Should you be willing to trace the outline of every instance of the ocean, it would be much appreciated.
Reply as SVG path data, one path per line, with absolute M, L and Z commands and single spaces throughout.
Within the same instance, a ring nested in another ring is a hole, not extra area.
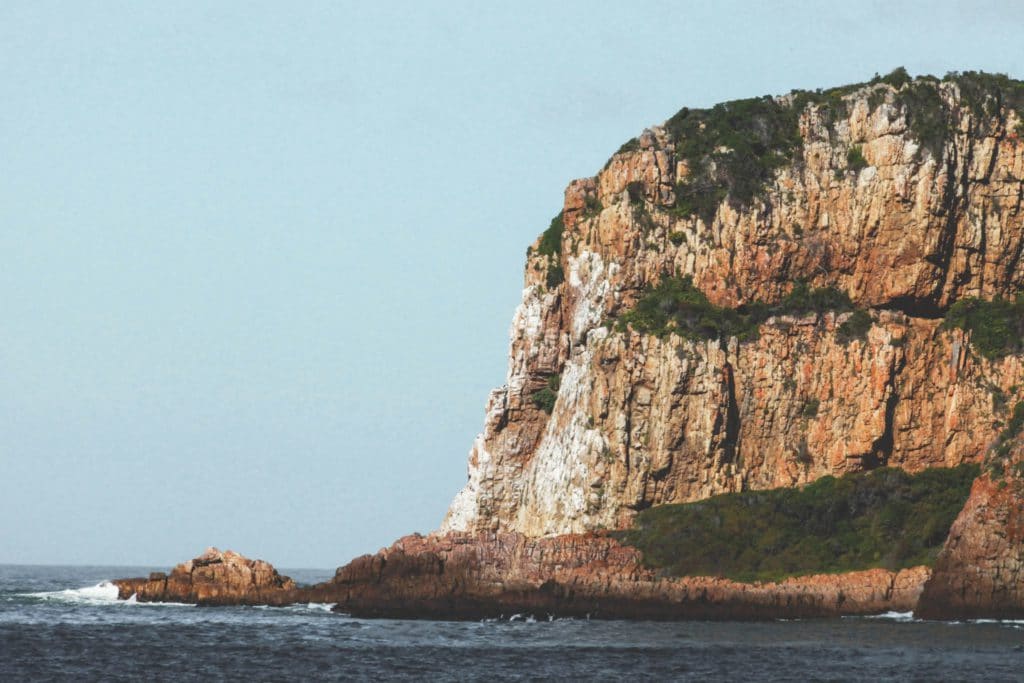
M 18 566 L 0 564 L 0 681 L 241 680 L 551 680 L 642 680 L 851 681 L 862 680 L 953 681 L 957 680 L 1018 681 L 1024 679 L 1024 622 L 920 622 L 903 613 L 879 617 L 765 622 L 640 622 L 557 619 L 557 615 L 510 615 L 512 619 L 465 622 L 355 619 L 329 611 L 330 605 L 313 604 L 278 608 L 258 607 L 204 608 L 174 604 L 146 604 L 116 601 L 116 590 L 105 581 L 115 577 L 143 575 L 159 568 Z M 330 570 L 284 570 L 302 584 L 321 581 L 333 574 Z

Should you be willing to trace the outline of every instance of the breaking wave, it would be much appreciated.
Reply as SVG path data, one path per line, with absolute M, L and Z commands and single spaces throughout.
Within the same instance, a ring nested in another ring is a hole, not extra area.
M 23 595 L 43 600 L 84 605 L 143 606 L 169 606 L 190 607 L 194 606 L 185 603 L 165 602 L 138 602 L 135 593 L 126 600 L 118 600 L 118 587 L 110 581 L 103 581 L 95 585 L 74 589 L 28 593 Z

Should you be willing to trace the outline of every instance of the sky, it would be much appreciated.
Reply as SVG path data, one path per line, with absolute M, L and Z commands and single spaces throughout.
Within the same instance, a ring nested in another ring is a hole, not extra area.
M 0 13 L 0 563 L 171 566 L 215 544 L 286 567 L 332 568 L 413 532 L 436 530 L 452 497 L 465 482 L 467 452 L 483 423 L 486 394 L 504 382 L 510 320 L 520 297 L 525 249 L 559 210 L 568 181 L 595 174 L 621 143 L 686 106 L 862 81 L 902 65 L 914 74 L 980 69 L 1024 78 L 1024 4 L 977 2 L 811 2 L 411 2 L 57 2 L 4 0 Z

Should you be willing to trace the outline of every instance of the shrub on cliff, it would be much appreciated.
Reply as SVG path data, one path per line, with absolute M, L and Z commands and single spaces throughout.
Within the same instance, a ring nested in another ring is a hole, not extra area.
M 898 469 L 887 468 L 835 478 L 827 476 L 803 487 L 728 494 L 693 503 L 657 506 L 639 513 L 634 528 L 616 534 L 622 541 L 643 551 L 645 564 L 672 576 L 722 576 L 737 580 L 776 580 L 787 576 L 848 571 L 880 567 L 895 569 L 932 563 L 980 470 L 977 465 L 962 465 L 956 468 L 935 468 L 912 475 Z
M 863 154 L 861 146 L 857 145 L 850 147 L 847 153 L 847 165 L 849 170 L 856 172 L 864 169 L 869 165 Z
M 548 414 L 552 413 L 560 386 L 560 375 L 553 375 L 548 378 L 546 386 L 531 395 L 531 400 L 536 407 L 543 410 Z
M 565 227 L 563 217 L 563 212 L 559 212 L 551 221 L 548 229 L 542 234 L 538 246 L 537 253 L 541 255 L 552 256 L 558 256 L 561 252 L 562 240 Z
M 771 316 L 819 314 L 829 311 L 844 312 L 853 309 L 853 304 L 846 293 L 831 287 L 823 288 L 811 288 L 804 282 L 796 282 L 788 295 L 774 305 L 753 302 L 734 308 L 714 306 L 694 284 L 691 277 L 665 277 L 656 285 L 646 289 L 633 308 L 621 315 L 616 328 L 623 332 L 628 326 L 638 332 L 662 337 L 672 332 L 691 339 L 724 339 L 735 336 L 742 342 L 757 338 L 759 325 Z
M 799 112 L 793 107 L 767 96 L 720 103 L 709 110 L 684 108 L 666 122 L 666 129 L 674 143 L 677 157 L 686 162 L 689 174 L 677 189 L 676 214 L 696 214 L 709 223 L 719 202 L 727 196 L 738 205 L 747 205 L 764 187 L 776 169 L 790 162 L 801 141 L 797 124 Z
M 949 308 L 943 325 L 947 329 L 959 328 L 969 332 L 971 345 L 983 356 L 991 360 L 1013 353 L 1020 352 L 1024 346 L 1024 295 L 1019 295 L 1013 302 L 999 297 L 991 300 L 984 300 L 972 297 L 958 301 Z
M 850 317 L 839 326 L 836 337 L 839 342 L 843 344 L 848 344 L 855 340 L 865 340 L 873 322 L 869 313 L 862 309 L 856 309 Z

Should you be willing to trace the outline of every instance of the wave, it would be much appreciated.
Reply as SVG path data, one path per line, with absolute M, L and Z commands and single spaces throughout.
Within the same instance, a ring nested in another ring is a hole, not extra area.
M 868 615 L 864 618 L 875 619 L 881 619 L 899 622 L 907 622 L 920 621 L 915 619 L 913 612 L 906 612 L 891 611 L 880 614 L 874 615 Z
M 992 624 L 1005 626 L 1013 628 L 1021 628 L 1024 624 L 1024 620 L 1006 619 L 982 619 L 952 620 L 948 620 L 934 623 L 944 623 L 949 625 L 966 624 Z M 891 611 L 880 614 L 872 615 L 866 615 L 862 617 L 843 617 L 846 618 L 859 618 L 883 620 L 908 623 L 912 622 L 917 623 L 926 623 L 926 620 L 915 618 L 912 612 L 904 612 Z
M 118 586 L 108 581 L 104 581 L 95 585 L 81 588 L 29 593 L 24 594 L 28 597 L 33 597 L 48 600 L 82 604 L 116 604 L 118 600 Z
M 118 600 L 118 587 L 110 581 L 103 581 L 95 585 L 80 588 L 51 591 L 36 592 L 23 594 L 25 596 L 44 600 L 83 605 L 141 606 L 166 606 L 189 607 L 195 606 L 186 603 L 166 602 L 139 602 L 135 594 L 124 600 Z

